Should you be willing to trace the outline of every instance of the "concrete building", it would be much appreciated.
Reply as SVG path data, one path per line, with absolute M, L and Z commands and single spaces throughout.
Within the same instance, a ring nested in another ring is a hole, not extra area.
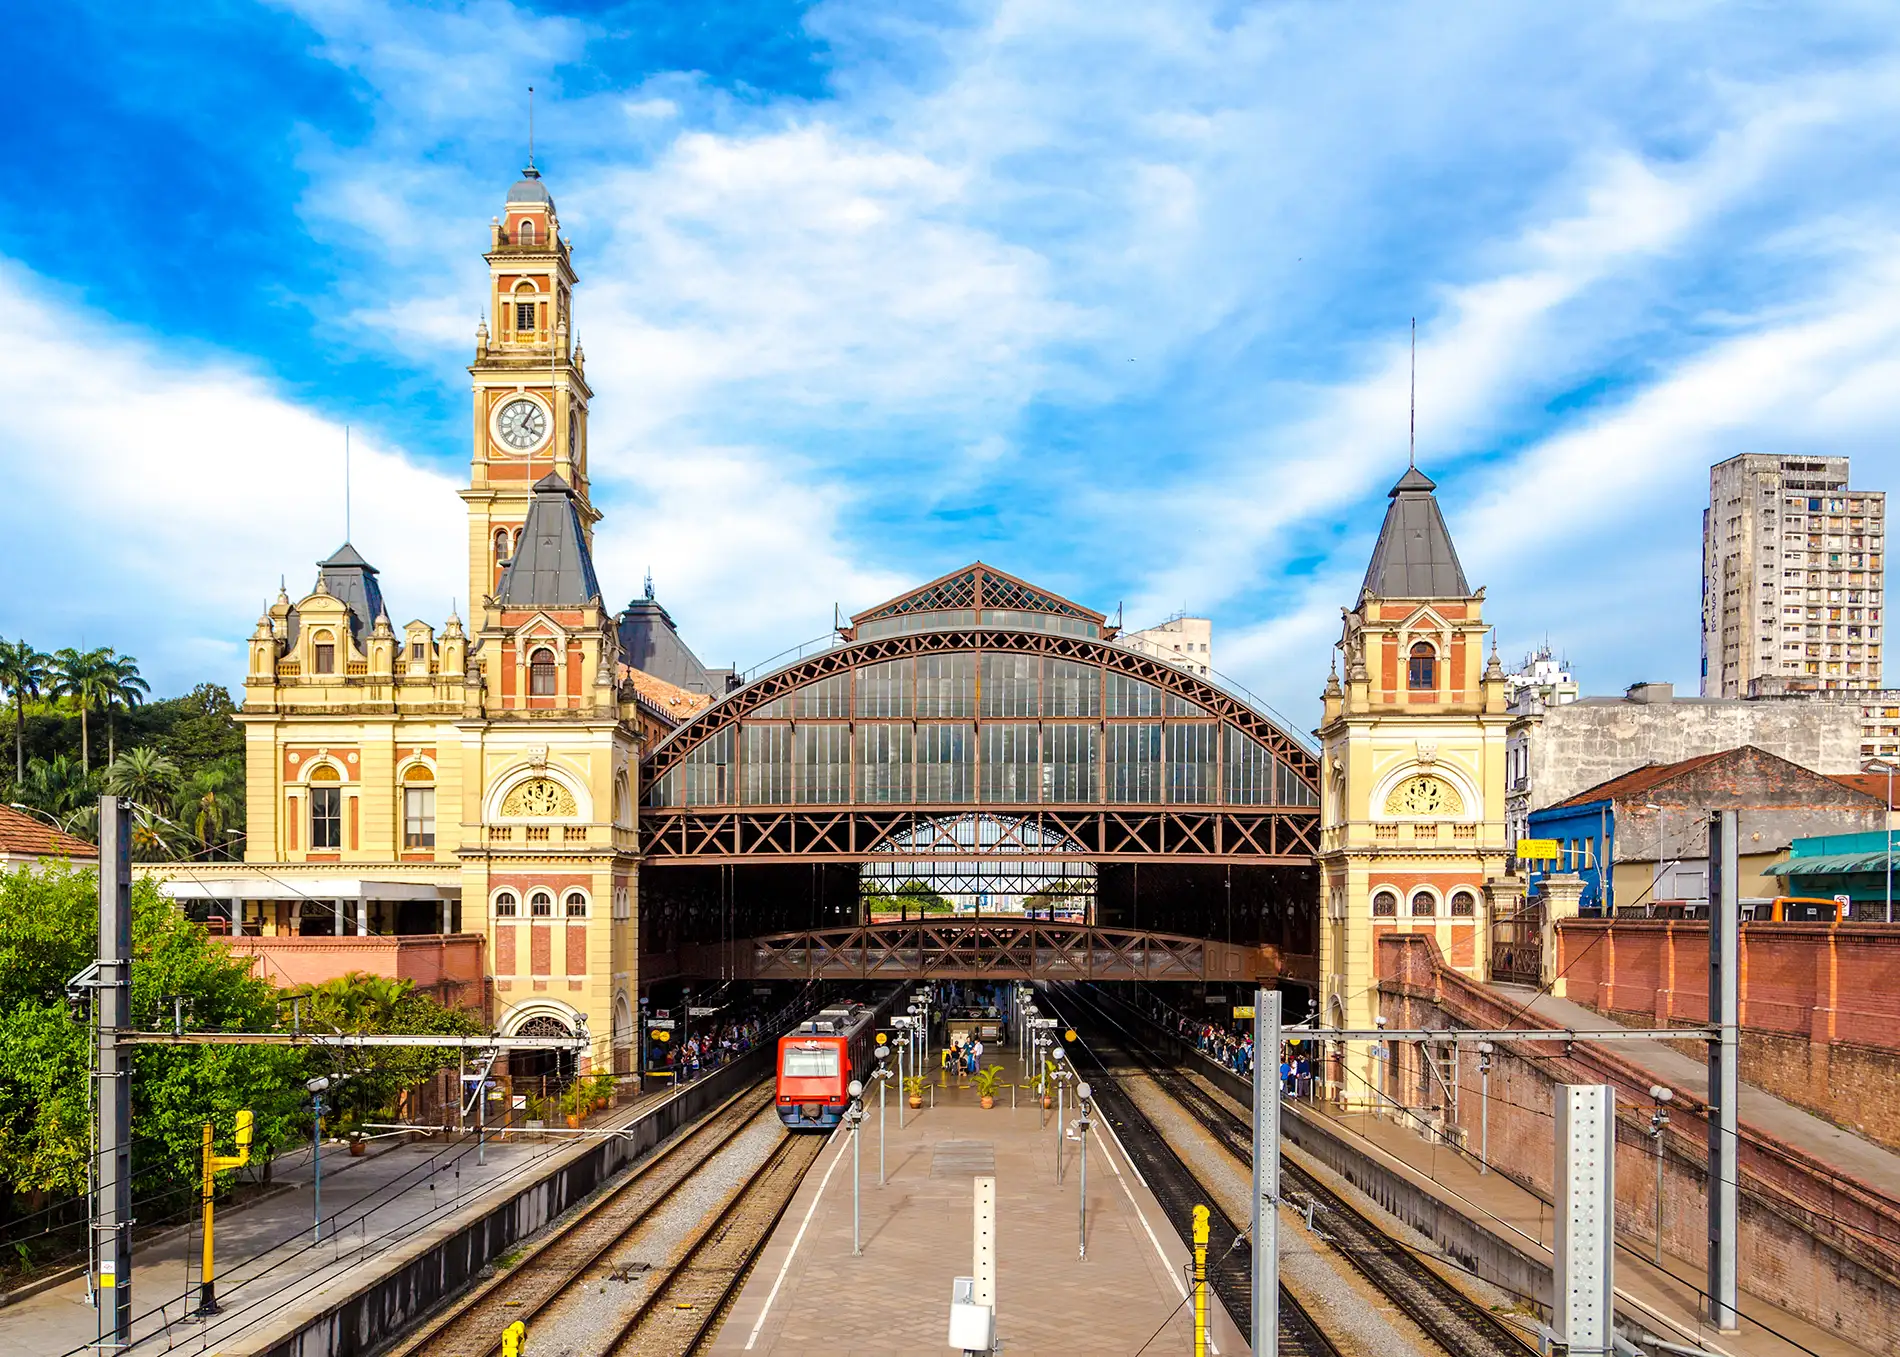
M 1579 687 L 1566 661 L 1559 661 L 1548 643 L 1529 653 L 1520 669 L 1506 674 L 1504 679 L 1507 710 L 1520 714 L 1567 704 L 1579 698 Z
M 1767 677 L 1751 680 L 1747 697 L 1764 701 L 1840 701 L 1857 705 L 1860 715 L 1860 756 L 1863 761 L 1900 759 L 1900 689 L 1850 689 L 1831 691 L 1820 688 L 1809 680 Z
M 1212 620 L 1188 616 L 1184 613 L 1173 616 L 1150 628 L 1122 633 L 1117 639 L 1120 644 L 1175 665 L 1201 677 L 1207 677 L 1212 669 L 1211 650 Z
M 1528 835 L 1530 813 L 1572 797 L 1587 788 L 1648 764 L 1666 764 L 1749 745 L 1824 775 L 1856 773 L 1861 767 L 1861 708 L 1838 693 L 1815 693 L 1802 702 L 1678 697 L 1669 683 L 1634 684 L 1622 697 L 1586 697 L 1550 708 L 1534 702 L 1512 716 L 1507 742 L 1506 813 L 1512 842 Z
M 1320 974 L 1323 1022 L 1346 1027 L 1370 1027 L 1378 1006 L 1375 961 L 1380 939 L 1395 934 L 1428 933 L 1448 963 L 1473 979 L 1489 978 L 1489 920 L 1516 912 L 1517 886 L 1507 875 L 1503 812 L 1505 733 L 1504 674 L 1495 652 L 1486 659 L 1482 591 L 1469 587 L 1428 478 L 1413 467 L 1397 482 L 1368 570 L 1339 645 L 1346 681 L 1332 675 L 1324 689 L 1321 727 Z M 1370 1051 L 1358 1046 L 1343 1057 L 1341 1097 L 1356 1105 L 1371 1093 L 1375 1076 Z
M 1710 499 L 1703 523 L 1702 695 L 1743 698 L 1756 678 L 1798 678 L 1823 691 L 1880 689 L 1882 668 L 1884 493 L 1849 489 L 1848 458 L 1745 454 L 1717 464 L 1710 471 Z
M 1539 893 L 1547 875 L 1580 877 L 1583 888 L 1579 904 L 1584 912 L 1609 914 L 1653 907 L 1700 909 L 1708 904 L 1707 820 L 1712 811 L 1738 811 L 1740 899 L 1767 899 L 1783 892 L 1771 870 L 1798 837 L 1882 830 L 1887 812 L 1883 799 L 1754 747 L 1745 746 L 1666 764 L 1641 767 L 1530 814 L 1529 837 L 1559 840 L 1559 861 L 1535 864 L 1529 878 L 1533 893 Z

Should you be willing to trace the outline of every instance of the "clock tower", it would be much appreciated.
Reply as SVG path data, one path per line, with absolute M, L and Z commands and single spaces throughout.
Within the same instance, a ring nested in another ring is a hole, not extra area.
M 494 620 L 492 603 L 503 569 L 518 549 L 536 483 L 552 472 L 571 488 L 588 549 L 598 513 L 590 503 L 587 469 L 587 418 L 591 394 L 584 377 L 584 356 L 574 334 L 571 301 L 577 278 L 571 263 L 570 243 L 560 236 L 557 207 L 532 161 L 507 196 L 504 214 L 490 222 L 488 316 L 478 324 L 473 379 L 473 443 L 469 486 L 461 493 L 469 509 L 469 594 L 471 619 L 478 629 Z
M 1506 728 L 1503 674 L 1495 653 L 1485 655 L 1484 591 L 1470 589 L 1428 477 L 1413 466 L 1393 487 L 1380 535 L 1355 605 L 1344 613 L 1339 665 L 1323 692 L 1320 950 L 1321 997 L 1326 1025 L 1370 1029 L 1378 1012 L 1379 939 L 1401 933 L 1429 935 L 1449 965 L 1480 981 L 1488 978 L 1490 919 L 1512 913 L 1504 818 Z M 1331 1071 L 1335 1097 L 1351 1106 L 1368 1102 L 1393 1062 L 1375 1060 L 1365 1043 L 1346 1047 Z

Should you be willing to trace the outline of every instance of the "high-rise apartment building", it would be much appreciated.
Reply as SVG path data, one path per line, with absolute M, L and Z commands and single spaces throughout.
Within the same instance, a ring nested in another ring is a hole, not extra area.
M 1172 664 L 1198 676 L 1208 676 L 1211 668 L 1211 619 L 1192 617 L 1180 612 L 1155 626 L 1141 630 L 1124 632 L 1117 639 L 1121 644 Z
M 1710 472 L 1710 501 L 1704 517 L 1701 693 L 1708 697 L 1744 697 L 1757 680 L 1770 678 L 1815 691 L 1880 689 L 1883 596 L 1884 492 L 1850 490 L 1848 458 L 1744 454 L 1716 464 Z

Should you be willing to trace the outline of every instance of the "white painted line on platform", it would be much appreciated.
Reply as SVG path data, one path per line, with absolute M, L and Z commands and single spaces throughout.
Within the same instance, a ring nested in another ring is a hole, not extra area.
M 793 1240 L 786 1257 L 764 1302 L 759 1315 L 748 1337 L 744 1350 L 752 1350 L 755 1346 L 771 1308 L 788 1273 L 795 1255 L 833 1174 L 841 1161 L 849 1138 L 842 1137 L 839 1149 L 820 1184 Z M 834 1130 L 834 1138 L 841 1134 Z
M 1168 1273 L 1181 1299 L 1186 1301 L 1188 1294 L 1186 1286 L 1168 1258 L 1150 1224 L 1112 1156 L 1105 1153 L 1104 1157 L 1117 1177 L 1160 1260 L 1164 1270 Z M 1139 1178 L 1139 1172 L 1105 1116 L 1099 1119 L 1102 1129 L 1107 1131 L 1130 1168 Z M 1210 1323 L 1207 1338 L 1209 1352 L 1219 1357 L 1219 1351 Z

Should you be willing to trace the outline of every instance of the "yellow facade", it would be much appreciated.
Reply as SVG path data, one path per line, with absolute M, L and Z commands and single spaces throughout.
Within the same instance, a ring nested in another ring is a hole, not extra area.
M 1495 653 L 1486 658 L 1483 590 L 1467 590 L 1434 502 L 1393 506 L 1385 531 L 1397 553 L 1422 529 L 1394 520 L 1404 507 L 1443 537 L 1442 553 L 1451 559 L 1435 572 L 1401 566 L 1382 572 L 1378 555 L 1356 606 L 1346 613 L 1340 649 L 1345 682 L 1331 676 L 1323 694 L 1320 971 L 1323 1021 L 1330 1026 L 1371 1029 L 1378 1012 L 1377 939 L 1393 933 L 1429 933 L 1451 965 L 1477 979 L 1487 979 L 1489 924 L 1494 913 L 1512 908 L 1504 818 L 1506 715 L 1503 675 Z M 1346 1052 L 1337 1096 L 1353 1105 L 1370 1099 L 1378 1074 L 1371 1046 L 1358 1042 Z M 1431 482 L 1408 472 L 1409 498 L 1430 498 Z M 1396 590 L 1443 589 L 1441 596 L 1402 596 Z
M 584 356 L 571 344 L 573 268 L 551 199 L 530 170 L 490 229 L 488 319 L 479 327 L 472 376 L 472 451 L 467 489 L 470 621 L 390 623 L 374 571 L 348 546 L 322 565 L 317 589 L 297 601 L 281 593 L 252 632 L 241 720 L 246 730 L 249 825 L 245 864 L 215 869 L 232 896 L 268 894 L 243 912 L 253 930 L 276 935 L 463 933 L 482 937 L 484 1008 L 500 1033 L 586 1030 L 594 1040 L 586 1066 L 626 1070 L 633 1056 L 638 960 L 635 792 L 640 744 L 672 724 L 655 718 L 652 679 L 621 667 L 614 623 L 597 591 L 528 606 L 499 594 L 531 512 L 571 515 L 590 587 L 592 527 L 599 517 L 587 498 Z

